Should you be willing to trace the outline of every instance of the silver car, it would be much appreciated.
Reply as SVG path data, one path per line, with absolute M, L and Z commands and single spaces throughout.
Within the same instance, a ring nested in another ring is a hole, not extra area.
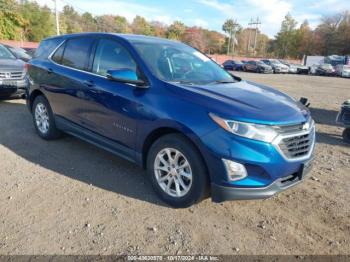
M 335 67 L 336 75 L 342 77 L 350 78 L 350 65 L 346 65 L 340 64 Z
M 22 60 L 18 59 L 4 46 L 0 44 L 0 98 L 6 98 L 11 96 L 15 94 L 19 94 L 20 95 L 24 94 L 27 83 L 26 76 L 25 64 Z

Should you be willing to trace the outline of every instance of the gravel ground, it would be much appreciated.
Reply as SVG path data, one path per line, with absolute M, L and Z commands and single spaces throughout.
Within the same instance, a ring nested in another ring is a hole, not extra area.
M 117 157 L 84 142 L 69 136 L 57 141 L 49 142 L 43 141 L 35 134 L 31 119 L 23 100 L 1 101 L 0 106 L 0 254 L 204 254 L 350 254 L 350 147 L 341 141 L 342 129 L 333 123 L 341 103 L 350 96 L 350 79 L 292 75 L 267 75 L 239 73 L 243 78 L 273 86 L 297 98 L 304 96 L 310 99 L 312 112 L 317 124 L 317 140 L 315 165 L 313 170 L 302 184 L 268 200 L 227 202 L 218 205 L 206 200 L 192 208 L 175 210 L 164 205 L 154 194 L 143 170 Z

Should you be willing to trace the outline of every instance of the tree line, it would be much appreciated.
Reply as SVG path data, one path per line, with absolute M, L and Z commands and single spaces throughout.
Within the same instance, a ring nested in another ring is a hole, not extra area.
M 204 52 L 211 54 L 231 54 L 249 56 L 264 57 L 300 58 L 304 55 L 324 55 L 337 54 L 341 55 L 350 54 L 350 17 L 349 12 L 323 17 L 320 23 L 315 29 L 311 28 L 306 20 L 299 27 L 296 21 L 291 15 L 287 14 L 275 39 L 271 39 L 256 28 L 243 28 L 236 20 L 230 19 L 226 20 L 222 28 L 225 34 L 195 26 L 188 26 L 180 21 L 176 21 L 169 25 L 156 21 L 147 21 L 144 17 L 136 16 L 130 23 L 125 17 L 117 15 L 105 15 L 95 16 L 88 12 L 82 13 L 77 12 L 72 6 L 66 5 L 60 13 L 59 20 L 61 33 L 98 32 L 130 33 L 156 36 L 185 42 Z M 56 34 L 55 19 L 54 13 L 47 6 L 41 6 L 35 2 L 24 0 L 19 1 L 13 0 L 0 0 L 0 39 L 32 41 L 38 42 L 45 38 Z

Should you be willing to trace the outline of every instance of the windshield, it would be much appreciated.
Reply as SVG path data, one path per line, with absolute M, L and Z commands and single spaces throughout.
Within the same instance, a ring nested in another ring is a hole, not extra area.
M 0 46 L 0 59 L 16 59 L 14 55 L 5 47 L 1 45 Z
M 24 49 L 20 48 L 16 48 L 10 47 L 12 48 L 8 48 L 19 57 L 22 58 L 31 59 L 31 56 L 27 54 L 27 53 Z
M 147 42 L 139 41 L 134 41 L 133 45 L 146 63 L 154 75 L 155 75 L 162 80 L 169 82 L 178 82 L 192 84 L 206 84 L 220 82 L 235 82 L 232 76 L 209 58 L 193 48 L 184 44 L 175 42 L 159 42 L 151 41 Z

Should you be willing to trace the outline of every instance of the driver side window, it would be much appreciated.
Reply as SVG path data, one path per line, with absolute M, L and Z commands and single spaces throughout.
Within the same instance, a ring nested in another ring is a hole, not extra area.
M 107 39 L 101 39 L 98 44 L 95 54 L 95 58 L 94 59 L 92 72 L 106 77 L 108 70 L 130 69 L 136 72 L 137 71 L 137 67 L 135 62 L 127 50 L 121 45 L 115 41 Z

